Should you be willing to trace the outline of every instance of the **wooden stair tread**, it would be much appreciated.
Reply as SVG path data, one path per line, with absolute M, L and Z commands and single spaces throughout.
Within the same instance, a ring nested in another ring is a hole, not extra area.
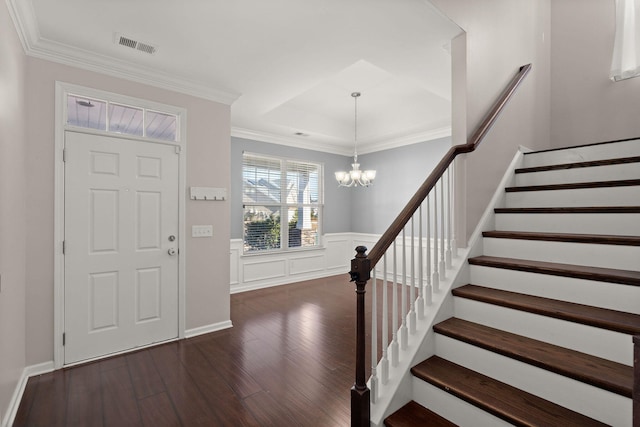
M 597 234 L 554 233 L 546 232 L 533 232 L 511 231 L 492 230 L 483 232 L 483 237 L 507 239 L 532 240 L 576 243 L 599 244 L 635 246 L 640 246 L 640 236 L 603 235 Z
M 533 151 L 524 152 L 523 154 L 524 156 L 533 155 L 541 153 L 557 152 L 568 151 L 586 147 L 592 147 L 618 143 L 630 141 L 640 141 L 640 137 L 631 137 L 627 138 L 605 141 L 593 142 L 582 144 L 567 146 L 551 148 Z
M 626 164 L 640 162 L 640 156 L 636 156 L 630 157 L 608 159 L 568 163 L 532 167 L 518 168 L 514 170 L 516 174 L 530 173 L 559 170 L 564 170 L 589 167 Z
M 537 314 L 568 321 L 633 335 L 640 334 L 640 315 L 636 314 L 552 299 L 496 289 L 470 284 L 452 290 L 453 296 L 465 298 Z
M 629 285 L 640 286 L 640 271 L 635 271 L 586 266 L 519 259 L 488 256 L 479 256 L 467 259 L 470 264 L 475 265 L 514 270 L 536 273 L 598 281 Z
M 599 181 L 595 182 L 584 182 L 572 183 L 554 184 L 540 185 L 520 186 L 506 187 L 505 190 L 507 193 L 512 192 L 539 191 L 567 190 L 576 189 L 601 188 L 636 186 L 640 186 L 640 179 L 627 179 L 625 180 Z
M 385 419 L 384 424 L 388 427 L 406 427 L 419 426 L 442 427 L 457 427 L 457 425 L 449 421 L 437 414 L 425 408 L 414 401 L 411 401 Z
M 630 213 L 640 213 L 640 206 L 596 206 L 592 207 L 536 207 L 514 208 L 495 208 L 494 212 L 498 214 L 527 213 L 563 214 L 578 213 L 596 214 L 603 213 L 613 213 L 617 214 Z
M 540 425 L 571 427 L 605 426 L 605 424 L 506 384 L 436 356 L 433 356 L 412 368 L 413 375 L 453 395 L 510 423 L 521 426 L 542 426 Z
M 594 356 L 486 326 L 456 318 L 451 318 L 434 326 L 434 331 L 438 333 L 455 339 L 523 362 L 626 397 L 632 398 L 633 378 L 633 367 L 614 362 Z

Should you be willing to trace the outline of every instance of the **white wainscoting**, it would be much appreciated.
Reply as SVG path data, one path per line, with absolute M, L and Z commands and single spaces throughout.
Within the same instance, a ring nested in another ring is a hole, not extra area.
M 299 250 L 267 254 L 251 255 L 243 255 L 242 239 L 230 239 L 230 287 L 231 293 L 235 293 L 275 286 L 301 281 L 343 274 L 347 280 L 350 267 L 350 261 L 355 255 L 355 246 L 364 245 L 369 248 L 373 247 L 379 236 L 359 233 L 332 233 L 323 235 L 322 240 L 323 244 L 321 248 L 309 250 Z
M 347 275 L 350 269 L 350 261 L 356 254 L 355 250 L 356 246 L 364 246 L 369 250 L 373 247 L 381 235 L 360 233 L 332 233 L 323 236 L 324 247 L 317 249 L 255 255 L 242 255 L 242 239 L 232 239 L 230 251 L 230 287 L 231 293 L 235 293 L 275 286 L 301 281 L 343 274 Z M 403 274 L 402 265 L 402 240 L 399 236 L 396 240 L 397 244 L 396 281 L 402 283 Z M 411 237 L 407 236 L 405 242 L 405 273 L 409 278 L 411 274 Z M 414 269 L 419 265 L 418 238 L 414 238 Z M 391 258 L 387 267 L 387 280 L 393 280 L 393 266 Z M 383 264 L 382 259 L 375 269 L 379 279 L 383 278 Z M 432 269 L 435 269 L 434 250 L 435 241 L 431 239 L 431 253 Z M 423 257 L 426 257 L 426 250 L 427 240 L 423 238 Z M 439 246 L 438 260 L 443 256 Z M 414 271 L 417 278 L 418 272 Z

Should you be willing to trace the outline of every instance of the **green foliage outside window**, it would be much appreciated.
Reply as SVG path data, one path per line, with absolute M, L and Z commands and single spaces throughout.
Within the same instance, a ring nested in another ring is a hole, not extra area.
M 280 217 L 273 214 L 271 214 L 266 218 L 262 220 L 245 221 L 245 243 L 248 247 L 248 251 L 255 250 L 279 249 L 281 247 L 280 242 Z

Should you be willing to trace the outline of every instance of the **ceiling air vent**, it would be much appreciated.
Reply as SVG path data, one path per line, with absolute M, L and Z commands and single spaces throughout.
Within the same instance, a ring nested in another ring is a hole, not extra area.
M 116 34 L 115 40 L 116 44 L 138 50 L 149 54 L 153 54 L 157 51 L 156 47 L 150 44 L 138 41 L 130 37 L 125 36 L 120 34 Z

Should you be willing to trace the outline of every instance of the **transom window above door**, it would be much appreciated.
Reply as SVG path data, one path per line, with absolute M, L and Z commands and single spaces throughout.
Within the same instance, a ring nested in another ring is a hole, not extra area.
M 178 115 L 135 106 L 72 94 L 67 94 L 67 111 L 66 124 L 71 126 L 108 132 L 118 134 L 128 135 L 165 141 L 178 142 L 179 138 L 178 128 L 179 122 Z

